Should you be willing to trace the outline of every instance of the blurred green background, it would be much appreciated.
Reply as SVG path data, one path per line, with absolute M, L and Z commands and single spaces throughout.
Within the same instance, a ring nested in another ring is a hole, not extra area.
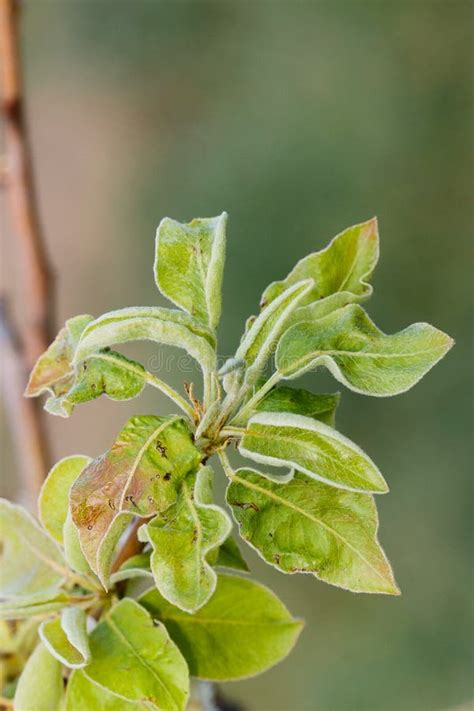
M 458 342 L 448 357 L 413 391 L 389 401 L 344 393 L 337 426 L 374 457 L 392 487 L 389 496 L 379 498 L 381 540 L 393 564 L 403 595 L 398 599 L 352 595 L 307 577 L 284 576 L 264 566 L 250 550 L 245 551 L 257 578 L 269 584 L 307 625 L 291 658 L 259 678 L 227 686 L 227 692 L 253 711 L 409 711 L 470 708 L 472 632 L 471 421 L 472 228 L 473 124 L 472 3 L 459 1 L 241 2 L 167 2 L 136 0 L 25 0 L 23 30 L 29 110 L 43 218 L 58 281 L 58 325 L 74 313 L 99 313 L 126 305 L 163 303 L 154 286 L 151 269 L 155 226 L 165 214 L 183 220 L 229 211 L 228 250 L 220 347 L 223 354 L 234 352 L 246 316 L 254 312 L 266 283 L 284 276 L 300 257 L 321 247 L 346 226 L 378 215 L 382 250 L 369 312 L 382 329 L 389 333 L 424 319 L 449 332 Z M 168 403 L 148 392 L 137 403 L 96 402 L 79 409 L 69 421 L 48 421 L 56 456 L 82 452 L 95 455 L 106 449 L 130 412 L 167 412 Z M 329 376 L 317 374 L 307 381 L 315 390 L 337 390 Z M 9 433 L 3 432 L 3 458 L 8 472 L 14 469 Z M 14 256 L 4 247 L 6 274 L 14 288 Z M 13 477 L 5 477 L 4 489 L 11 493 Z M 183 375 L 173 371 L 171 380 L 178 384 Z

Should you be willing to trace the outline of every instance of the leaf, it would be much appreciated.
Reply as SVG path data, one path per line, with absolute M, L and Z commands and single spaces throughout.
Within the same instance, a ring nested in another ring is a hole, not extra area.
M 47 593 L 55 591 L 62 584 L 67 573 L 63 556 L 58 546 L 40 527 L 30 514 L 20 506 L 11 503 L 4 499 L 0 499 L 0 596 L 17 598 L 22 596 L 26 597 L 33 593 Z
M 132 307 L 109 312 L 92 322 L 83 332 L 74 357 L 74 364 L 78 365 L 84 360 L 99 350 L 114 344 L 140 340 L 149 340 L 185 349 L 200 364 L 204 371 L 215 370 L 216 358 L 214 337 L 211 331 L 192 317 L 181 311 L 157 307 Z
M 39 631 L 40 638 L 47 649 L 60 663 L 72 669 L 82 668 L 90 662 L 90 652 L 86 625 L 87 621 L 85 612 L 77 607 L 68 607 L 62 610 L 61 617 L 44 621 L 40 626 Z
M 394 335 L 384 335 L 374 324 L 359 305 L 350 305 L 331 314 L 315 323 L 305 322 L 295 325 L 286 332 L 279 343 L 276 355 L 276 367 L 283 378 L 291 379 L 320 366 L 326 366 L 335 378 L 352 390 L 363 394 L 377 396 L 390 396 L 404 392 L 415 384 L 443 357 L 454 343 L 449 336 L 426 323 L 417 323 Z
M 314 418 L 334 428 L 335 420 L 335 414 L 340 398 L 340 394 L 315 394 L 304 389 L 296 389 L 284 386 L 273 389 L 257 406 L 255 410 L 266 412 L 284 412 L 298 414 L 308 417 Z
M 214 592 L 217 580 L 217 575 L 208 561 L 209 554 L 223 544 L 231 530 L 231 522 L 226 513 L 217 506 L 212 504 L 212 468 L 203 466 L 197 473 L 192 473 L 182 482 L 178 500 L 172 507 L 139 529 L 139 540 L 151 543 L 153 550 L 151 557 L 151 566 L 157 588 L 166 599 L 185 611 L 193 613 L 205 604 Z
M 129 419 L 110 450 L 87 466 L 73 485 L 70 495 L 71 513 L 79 534 L 82 549 L 92 569 L 99 577 L 103 585 L 107 586 L 111 563 L 117 541 L 133 515 L 147 517 L 165 510 L 175 503 L 179 485 L 186 475 L 198 465 L 201 455 L 194 445 L 190 432 L 184 420 L 178 417 L 137 416 Z
M 155 589 L 148 592 L 138 600 L 155 618 L 159 618 L 166 626 L 171 637 L 187 659 L 191 675 L 204 679 L 220 681 L 250 677 L 265 671 L 279 662 L 292 650 L 303 626 L 303 621 L 294 619 L 280 600 L 267 588 L 248 579 L 220 573 L 215 594 L 194 616 L 183 612 L 169 603 Z
M 374 218 L 368 221 L 348 228 L 334 238 L 325 249 L 311 254 L 299 261 L 285 280 L 270 284 L 263 294 L 261 304 L 264 308 L 275 299 L 288 287 L 301 280 L 310 278 L 314 280 L 314 285 L 311 291 L 307 293 L 292 317 L 293 322 L 304 320 L 315 320 L 349 303 L 360 302 L 369 298 L 372 293 L 372 287 L 368 282 L 376 266 L 379 255 L 379 241 L 377 220 Z
M 70 603 L 70 597 L 64 591 L 54 591 L 35 593 L 28 595 L 23 595 L 7 599 L 7 600 L 0 602 L 0 619 L 14 620 L 25 619 L 59 611 Z
M 91 568 L 82 550 L 78 531 L 72 519 L 71 511 L 68 512 L 63 530 L 63 546 L 65 559 L 71 569 L 79 573 L 84 574 L 96 580 L 96 577 Z
M 130 701 L 145 702 L 150 708 L 162 711 L 177 711 L 185 708 L 188 696 L 189 682 L 188 670 L 184 659 L 175 644 L 171 641 L 163 624 L 153 622 L 148 612 L 136 602 L 128 598 L 124 598 L 107 613 L 91 634 L 90 641 L 92 661 L 84 670 L 84 674 L 90 679 L 123 699 Z
M 25 393 L 26 397 L 34 397 L 48 391 L 52 396 L 59 396 L 67 392 L 74 376 L 74 370 L 71 364 L 78 341 L 82 332 L 89 322 L 93 321 L 95 317 L 88 315 L 81 315 L 68 320 L 46 352 L 40 356 L 32 371 Z
M 77 366 L 69 388 L 66 392 L 58 396 L 49 398 L 44 407 L 51 414 L 67 417 L 71 415 L 75 406 L 95 399 L 104 394 L 113 400 L 119 401 L 132 399 L 140 394 L 146 383 L 146 372 L 141 364 L 107 348 L 105 348 L 89 356 Z
M 63 694 L 63 686 L 61 665 L 40 642 L 28 660 L 19 680 L 15 693 L 14 704 L 15 711 L 60 711 Z
M 239 469 L 234 475 L 227 491 L 227 500 L 240 527 L 241 536 L 259 553 L 264 560 L 285 573 L 311 573 L 325 582 L 356 592 L 399 594 L 389 563 L 377 541 L 378 517 L 373 497 L 346 491 L 325 485 L 297 471 L 289 483 L 280 484 L 253 470 Z
M 218 567 L 222 567 L 247 572 L 249 571 L 249 567 L 243 557 L 238 545 L 232 536 L 229 536 L 219 549 L 217 558 L 214 564 Z
M 304 280 L 292 285 L 282 293 L 270 304 L 258 316 L 244 335 L 235 356 L 235 362 L 244 361 L 248 367 L 245 375 L 245 382 L 252 385 L 257 381 L 287 323 L 289 316 L 313 286 L 312 280 Z M 229 389 L 227 382 L 235 378 L 235 374 L 231 373 L 224 378 L 224 382 L 227 392 Z
M 156 284 L 162 293 L 174 303 L 213 329 L 217 326 L 221 312 L 221 290 L 225 256 L 225 232 L 227 215 L 224 211 L 219 217 L 195 219 L 188 223 L 180 223 L 169 218 L 164 218 L 157 229 L 154 271 Z
M 54 539 L 60 543 L 63 543 L 63 530 L 69 507 L 69 492 L 72 485 L 86 465 L 92 461 L 88 456 L 74 455 L 62 459 L 51 469 L 41 489 L 38 502 L 38 508 L 39 518 L 43 526 Z
M 154 578 L 150 568 L 150 553 L 141 553 L 127 559 L 122 565 L 119 570 L 112 574 L 110 580 L 112 585 L 123 580 L 144 577 Z
M 88 679 L 81 670 L 77 670 L 72 673 L 67 686 L 65 711 L 145 711 L 151 707 L 139 703 L 127 701 L 111 693 L 104 688 Z
M 368 493 L 386 493 L 388 488 L 381 474 L 375 465 L 357 445 L 332 428 L 314 419 L 294 414 L 293 413 L 258 413 L 249 420 L 245 433 L 239 445 L 239 450 L 242 455 L 262 463 L 299 469 L 313 478 L 343 489 Z

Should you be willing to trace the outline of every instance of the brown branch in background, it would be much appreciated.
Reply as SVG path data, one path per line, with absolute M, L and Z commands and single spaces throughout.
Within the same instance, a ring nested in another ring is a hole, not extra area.
M 50 459 L 39 404 L 35 401 L 25 401 L 22 397 L 28 373 L 39 355 L 46 349 L 50 340 L 50 322 L 53 298 L 52 280 L 40 223 L 34 186 L 31 150 L 24 112 L 19 46 L 18 5 L 15 0 L 0 0 L 0 72 L 5 143 L 5 184 L 10 200 L 16 251 L 19 266 L 17 279 L 23 299 L 20 318 L 16 327 L 12 324 L 10 314 L 5 309 L 6 295 L 3 296 L 1 343 L 2 347 L 2 382 L 13 439 L 17 445 L 17 453 L 24 479 L 23 498 L 34 499 L 49 467 Z

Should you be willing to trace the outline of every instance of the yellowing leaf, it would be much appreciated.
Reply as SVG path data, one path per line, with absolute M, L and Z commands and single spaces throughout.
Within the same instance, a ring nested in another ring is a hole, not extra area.
M 171 637 L 181 650 L 188 663 L 191 675 L 205 679 L 220 681 L 244 678 L 261 673 L 281 661 L 292 649 L 303 627 L 302 621 L 294 619 L 280 600 L 267 588 L 248 579 L 220 573 L 215 593 L 207 603 L 193 615 L 183 612 L 164 599 L 157 590 L 146 592 L 139 601 L 155 618 L 164 622 Z
M 193 613 L 205 604 L 214 593 L 217 577 L 208 560 L 209 554 L 223 544 L 231 530 L 231 522 L 226 513 L 217 506 L 212 504 L 212 471 L 210 467 L 203 467 L 196 473 L 192 473 L 182 482 L 176 503 L 139 530 L 139 539 L 152 544 L 151 566 L 157 588 L 165 598 L 183 610 Z
M 86 666 L 90 660 L 90 652 L 86 625 L 87 621 L 85 612 L 78 607 L 68 607 L 62 610 L 61 617 L 44 621 L 39 628 L 39 634 L 43 643 L 50 653 L 62 664 L 73 669 L 80 668 Z
M 276 355 L 277 370 L 283 378 L 291 379 L 320 366 L 326 366 L 336 379 L 354 391 L 368 395 L 387 396 L 399 394 L 412 387 L 443 357 L 454 343 L 449 336 L 426 323 L 417 323 L 394 335 L 384 335 L 373 323 L 359 305 L 349 305 L 314 323 L 304 322 L 295 325 L 286 332 L 279 343 Z
M 250 419 L 239 447 L 241 454 L 256 461 L 276 466 L 287 466 L 291 469 L 296 468 L 313 478 L 344 489 L 366 493 L 385 493 L 388 488 L 381 474 L 375 465 L 357 445 L 334 429 L 315 419 L 288 413 L 269 413 L 263 412 L 257 414 Z
M 180 223 L 169 218 L 163 218 L 157 230 L 155 263 L 154 268 L 156 284 L 163 294 L 194 317 L 214 329 L 219 321 L 221 310 L 221 291 L 225 254 L 225 230 L 227 214 L 223 212 L 219 217 L 195 219 L 188 223 Z
M 92 461 L 88 456 L 74 455 L 62 459 L 54 465 L 43 484 L 38 501 L 39 518 L 43 526 L 54 539 L 60 543 L 63 543 L 63 528 L 66 520 L 69 507 L 69 492 L 72 485 L 86 465 Z
M 251 469 L 240 469 L 235 472 L 227 491 L 227 500 L 240 527 L 241 536 L 269 563 L 285 573 L 311 573 L 325 582 L 356 592 L 398 594 L 398 590 L 389 564 L 377 540 L 378 517 L 373 497 L 327 486 L 297 471 L 289 483 L 278 483 Z
M 137 416 L 130 419 L 118 436 L 117 441 L 107 453 L 90 463 L 83 471 L 72 487 L 70 497 L 72 517 L 79 533 L 82 549 L 92 569 L 107 587 L 115 546 L 121 534 L 133 515 L 147 517 L 169 508 L 176 500 L 178 486 L 187 474 L 195 468 L 201 459 L 201 455 L 192 442 L 191 434 L 184 420 L 178 417 Z
M 29 659 L 21 675 L 15 692 L 14 705 L 15 711 L 60 711 L 63 695 L 63 686 L 61 665 L 40 642 Z
M 76 670 L 71 675 L 67 685 L 65 711 L 149 711 L 149 707 L 143 704 L 128 701 L 119 697 L 111 692 L 88 679 L 81 670 Z
M 187 665 L 179 650 L 170 639 L 164 626 L 159 623 L 155 624 L 147 611 L 132 599 L 124 598 L 107 613 L 91 634 L 90 639 L 92 661 L 84 670 L 84 674 L 91 680 L 121 698 L 129 701 L 142 702 L 152 709 L 163 711 L 180 711 L 185 708 L 188 696 L 189 680 Z

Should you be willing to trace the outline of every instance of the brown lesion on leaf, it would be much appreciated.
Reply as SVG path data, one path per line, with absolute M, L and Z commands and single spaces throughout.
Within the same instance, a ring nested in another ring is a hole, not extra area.
M 171 479 L 172 475 L 170 472 L 166 472 L 163 477 L 164 481 L 169 481 Z
M 165 457 L 167 456 L 167 449 L 165 445 L 158 439 L 157 439 L 154 445 L 156 450 L 159 451 L 162 456 Z
M 274 554 L 273 557 L 273 561 L 278 565 L 279 565 L 281 560 L 281 556 L 278 554 Z
M 198 532 L 197 528 L 194 528 L 193 530 L 192 543 L 195 544 L 198 538 Z
M 233 502 L 232 505 L 243 509 L 244 510 L 253 509 L 256 513 L 260 510 L 258 506 L 253 502 Z

